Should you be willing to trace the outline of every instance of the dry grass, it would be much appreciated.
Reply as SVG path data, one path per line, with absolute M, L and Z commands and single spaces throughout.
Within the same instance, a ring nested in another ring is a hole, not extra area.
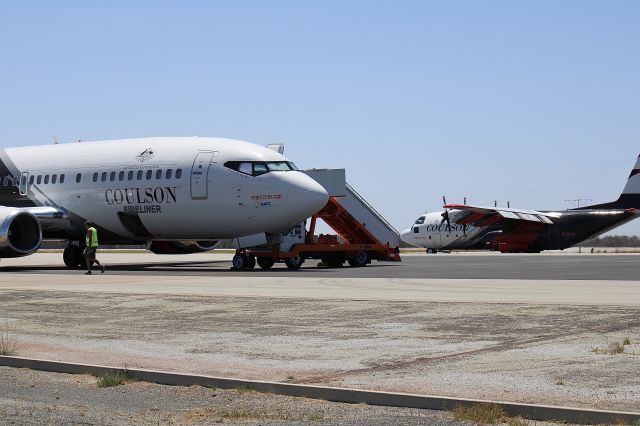
M 468 421 L 481 424 L 495 424 L 502 421 L 505 417 L 503 409 L 500 405 L 484 403 L 479 403 L 468 406 L 458 406 L 453 411 L 454 418 L 459 421 Z
M 483 403 L 480 403 L 469 406 L 460 406 L 454 409 L 453 412 L 454 418 L 459 421 L 463 421 L 472 422 L 476 424 L 506 424 L 510 426 L 527 426 L 528 424 L 526 420 L 521 417 L 510 417 L 506 416 L 502 406 L 495 404 Z
M 135 381 L 131 373 L 126 369 L 121 370 L 117 370 L 109 373 L 99 378 L 97 384 L 99 388 L 111 387 L 116 386 Z
M 610 343 L 606 349 L 598 349 L 600 348 L 593 349 L 593 352 L 599 354 L 607 354 L 612 355 L 623 354 L 625 351 L 626 342 L 628 341 L 628 345 L 631 342 L 626 338 L 622 343 L 618 342 L 614 342 Z
M 8 321 L 5 321 L 0 327 L 0 356 L 12 356 L 16 354 L 17 339 L 14 334 L 15 330 L 10 327 Z

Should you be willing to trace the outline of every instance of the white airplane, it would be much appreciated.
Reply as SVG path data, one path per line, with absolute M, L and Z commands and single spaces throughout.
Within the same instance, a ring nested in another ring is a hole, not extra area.
M 67 267 L 75 268 L 83 265 L 84 222 L 90 220 L 98 228 L 100 244 L 146 244 L 151 251 L 161 254 L 202 252 L 214 247 L 219 239 L 227 239 L 265 232 L 279 235 L 317 212 L 327 204 L 328 194 L 322 186 L 301 172 L 277 150 L 231 139 L 171 137 L 134 139 L 0 149 L 0 258 L 28 256 L 37 251 L 44 239 L 69 241 L 63 257 Z
M 411 229 L 406 230 L 400 235 L 403 241 L 414 246 L 426 248 L 428 253 L 434 253 L 439 250 L 466 249 L 489 249 L 507 253 L 538 253 L 544 250 L 563 250 L 574 245 L 607 232 L 640 216 L 640 156 L 639 156 L 617 201 L 569 210 L 548 211 L 519 209 L 468 205 L 448 204 L 443 198 L 445 211 L 427 214 L 418 219 Z
M 434 254 L 441 250 L 445 250 L 469 248 L 475 248 L 479 246 L 482 241 L 488 238 L 488 233 L 482 229 L 473 226 L 457 224 L 447 220 L 448 211 L 426 213 L 419 217 L 411 228 L 406 230 L 401 233 L 401 237 L 402 241 L 415 247 L 425 248 L 427 253 Z

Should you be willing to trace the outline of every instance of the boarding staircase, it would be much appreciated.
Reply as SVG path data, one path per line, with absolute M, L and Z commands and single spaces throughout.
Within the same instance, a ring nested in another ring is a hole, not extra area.
M 326 188 L 331 198 L 327 205 L 315 216 L 323 220 L 348 244 L 379 244 L 394 249 L 400 246 L 400 233 L 344 179 L 344 169 L 332 170 L 305 170 L 304 172 Z

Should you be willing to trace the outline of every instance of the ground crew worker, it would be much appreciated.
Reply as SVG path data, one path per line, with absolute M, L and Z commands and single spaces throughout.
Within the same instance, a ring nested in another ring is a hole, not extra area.
M 86 236 L 86 247 L 84 251 L 84 255 L 86 260 L 87 270 L 86 275 L 91 275 L 92 273 L 91 268 L 94 262 L 101 268 L 101 273 L 105 273 L 105 267 L 98 261 L 96 257 L 96 253 L 98 246 L 98 235 L 97 230 L 90 221 L 85 222 Z

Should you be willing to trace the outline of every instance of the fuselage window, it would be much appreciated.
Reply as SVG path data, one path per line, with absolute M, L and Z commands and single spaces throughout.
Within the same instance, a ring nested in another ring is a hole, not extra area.
M 175 174 L 175 178 L 178 179 L 180 179 L 182 175 L 182 169 L 177 169 Z
M 102 172 L 101 179 L 102 182 L 105 182 L 107 179 L 107 172 Z
M 38 175 L 36 181 L 39 186 L 42 182 L 42 175 Z
M 97 182 L 98 181 L 99 173 L 97 172 L 96 171 L 93 175 L 93 182 Z
M 60 176 L 59 183 L 62 184 L 64 183 L 65 179 L 65 174 L 61 174 Z
M 424 216 L 419 217 L 416 221 L 415 224 L 418 225 L 424 224 L 426 217 Z
M 81 182 L 82 174 L 80 173 L 79 172 L 76 176 L 76 183 L 80 183 Z
M 124 179 L 125 172 L 124 171 L 120 171 L 119 174 L 119 181 L 123 181 Z
M 420 232 L 420 228 L 418 227 L 414 227 L 414 233 L 418 234 Z
M 49 176 L 48 174 L 44 176 L 44 184 L 48 184 L 49 182 Z
M 51 179 L 51 183 L 54 184 L 56 184 L 57 180 L 57 174 L 53 174 Z
M 172 169 L 167 169 L 166 171 L 165 178 L 167 179 L 171 179 L 172 175 Z
M 161 179 L 162 177 L 162 170 L 160 169 L 159 168 L 156 172 L 156 179 Z
M 133 171 L 129 171 L 127 175 L 127 177 L 129 181 L 133 180 L 134 176 L 134 172 Z
M 142 180 L 143 176 L 143 171 L 141 170 L 140 169 L 137 173 L 137 180 Z
M 110 174 L 110 181 L 115 181 L 116 177 L 116 175 L 115 171 L 112 171 Z
M 33 175 L 31 175 L 29 179 L 29 185 L 33 185 L 35 180 L 35 176 Z
M 151 180 L 152 179 L 153 171 L 151 170 L 147 170 L 146 177 L 147 180 Z

